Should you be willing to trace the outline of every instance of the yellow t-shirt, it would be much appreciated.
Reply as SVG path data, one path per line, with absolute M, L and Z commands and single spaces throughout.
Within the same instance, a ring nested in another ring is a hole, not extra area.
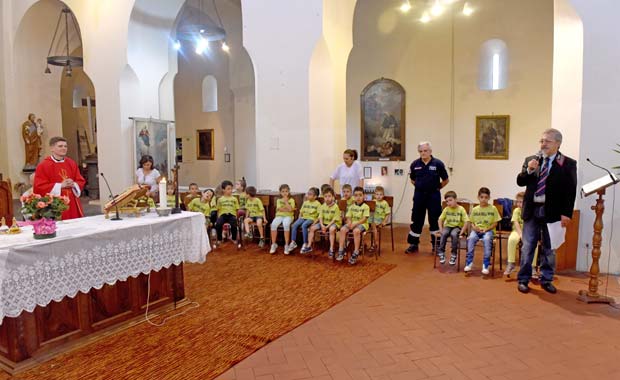
M 211 207 L 209 203 L 210 202 L 202 202 L 202 198 L 195 198 L 189 203 L 188 208 L 189 212 L 190 211 L 203 213 L 205 216 L 209 216 L 211 211 Z
M 444 221 L 443 226 L 452 228 L 454 227 L 458 227 L 462 228 L 469 219 L 465 210 L 462 206 L 458 205 L 455 207 L 445 207 L 440 215 L 439 220 Z
M 243 192 L 244 193 L 236 193 L 235 195 L 238 197 L 239 203 L 240 208 L 246 208 L 246 204 L 248 197 L 247 193 Z
M 367 219 L 362 224 L 367 231 L 369 227 L 368 218 L 370 214 L 370 210 L 369 206 L 365 203 L 358 205 L 354 203 L 348 207 L 346 214 L 346 218 L 350 219 L 354 223 L 358 222 L 365 218 Z
M 291 219 L 294 215 L 294 211 L 286 212 L 280 211 L 278 211 L 280 208 L 285 206 L 284 200 L 282 198 L 278 198 L 276 202 L 276 217 L 291 217 Z M 294 210 L 295 208 L 295 201 L 293 198 L 289 198 L 288 203 L 292 208 Z
M 523 228 L 523 225 L 522 212 L 521 208 L 515 207 L 517 208 L 514 208 L 511 220 L 512 223 L 517 222 L 518 222 L 521 228 Z
M 175 195 L 167 195 L 167 201 L 168 207 L 174 207 L 175 203 Z
M 221 196 L 217 201 L 217 206 L 218 216 L 226 214 L 236 215 L 239 208 L 239 203 L 237 198 L 233 196 Z
M 264 207 L 262 202 L 260 198 L 256 197 L 252 198 L 248 197 L 246 201 L 245 206 L 248 212 L 248 216 L 251 217 L 262 217 L 264 213 Z
M 304 201 L 301 207 L 300 212 L 300 218 L 311 220 L 317 220 L 319 214 L 318 210 L 321 204 L 317 199 L 313 201 Z
M 471 223 L 480 228 L 485 229 L 489 228 L 492 224 L 501 220 L 501 218 L 497 209 L 497 208 L 492 205 L 489 205 L 485 207 L 477 206 L 473 208 L 470 219 Z
M 335 202 L 330 206 L 326 205 L 328 204 L 323 204 L 319 207 L 318 212 L 319 217 L 321 220 L 323 225 L 329 225 L 333 223 L 338 227 L 341 227 L 342 223 L 341 212 L 337 202 Z
M 375 220 L 381 219 L 379 220 L 383 221 L 390 213 L 391 209 L 387 201 L 386 200 L 382 200 L 380 201 L 376 201 L 375 206 L 374 216 Z

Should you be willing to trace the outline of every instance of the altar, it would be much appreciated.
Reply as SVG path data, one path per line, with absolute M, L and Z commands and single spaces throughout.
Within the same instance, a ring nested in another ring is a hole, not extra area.
M 188 302 L 184 294 L 183 262 L 203 263 L 210 248 L 203 217 L 200 213 L 184 212 L 166 217 L 159 217 L 153 213 L 138 217 L 127 217 L 121 221 L 105 220 L 104 215 L 58 222 L 57 238 L 46 240 L 33 240 L 31 228 L 25 227 L 20 235 L 0 235 L 0 367 L 11 373 L 15 373 L 100 336 L 142 321 L 148 303 L 149 314 L 180 307 Z

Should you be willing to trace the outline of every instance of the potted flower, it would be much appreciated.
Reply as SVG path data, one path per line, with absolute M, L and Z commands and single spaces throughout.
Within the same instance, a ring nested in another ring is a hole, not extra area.
M 39 239 L 52 238 L 56 236 L 56 220 L 60 220 L 62 213 L 68 209 L 70 201 L 68 197 L 49 194 L 42 196 L 38 194 L 31 194 L 20 198 L 23 204 L 22 213 L 30 215 L 34 231 L 34 238 Z

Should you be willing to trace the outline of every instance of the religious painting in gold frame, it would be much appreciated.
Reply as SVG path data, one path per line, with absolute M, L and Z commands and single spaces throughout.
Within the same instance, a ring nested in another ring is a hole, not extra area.
M 492 159 L 507 160 L 509 157 L 509 137 L 510 115 L 482 115 L 476 117 L 476 124 L 475 159 Z
M 197 137 L 196 139 L 197 143 L 197 147 L 196 151 L 198 160 L 214 160 L 214 129 L 205 129 L 201 130 L 197 130 Z
M 380 78 L 368 84 L 363 90 L 360 96 L 361 108 L 361 161 L 405 161 L 405 90 L 398 82 L 387 78 Z

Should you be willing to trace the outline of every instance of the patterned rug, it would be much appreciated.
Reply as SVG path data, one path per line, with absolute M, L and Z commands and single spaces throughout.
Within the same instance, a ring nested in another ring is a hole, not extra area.
M 266 344 L 340 302 L 395 267 L 367 257 L 353 267 L 346 264 L 335 264 L 325 256 L 314 259 L 298 256 L 270 255 L 255 248 L 240 252 L 229 245 L 209 254 L 206 264 L 185 265 L 186 295 L 201 306 L 193 309 L 186 307 L 187 313 L 168 320 L 161 328 L 144 323 L 53 359 L 13 378 L 19 379 L 212 379 Z M 8 375 L 1 373 L 0 380 L 11 379 Z M 153 321 L 157 323 L 163 319 L 157 316 Z

